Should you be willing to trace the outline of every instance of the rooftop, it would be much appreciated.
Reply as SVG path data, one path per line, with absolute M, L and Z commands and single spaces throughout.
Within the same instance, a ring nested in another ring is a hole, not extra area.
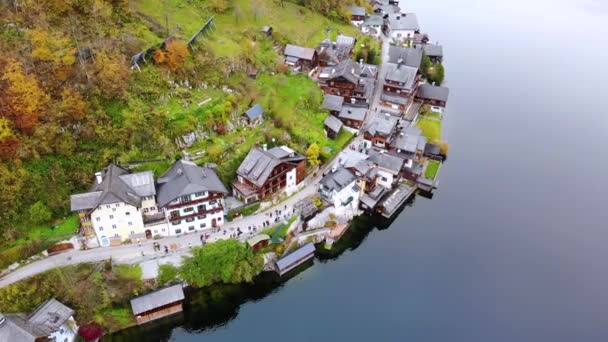
M 184 292 L 181 284 L 177 284 L 172 286 L 166 287 L 144 295 L 134 298 L 130 301 L 132 309 L 134 315 L 138 315 L 156 308 L 183 300 L 184 298 Z
M 251 120 L 253 120 L 263 115 L 264 111 L 260 104 L 255 104 L 254 106 L 248 109 L 245 113 L 246 116 Z
M 404 13 L 406 14 L 398 13 L 390 13 L 388 18 L 390 30 L 405 30 L 418 31 L 419 29 L 418 21 L 415 13 Z
M 298 59 L 311 60 L 313 59 L 315 53 L 315 49 L 288 44 L 287 44 L 284 51 L 284 55 L 286 56 L 290 56 L 298 58 Z
M 327 109 L 331 111 L 339 111 L 342 109 L 343 101 L 344 103 L 344 98 L 340 96 L 326 94 L 323 99 L 322 108 Z
M 423 52 L 422 48 L 418 47 L 414 48 L 395 46 L 389 46 L 389 57 L 388 62 L 397 64 L 400 60 L 404 65 L 415 68 L 420 68 Z
M 365 7 L 355 6 L 351 6 L 347 9 L 351 12 L 352 15 L 360 16 L 364 16 L 366 15 L 366 11 Z
M 367 108 L 359 107 L 357 107 L 343 106 L 341 111 L 340 112 L 338 117 L 341 119 L 363 121 L 365 117 L 368 110 Z
M 440 45 L 428 44 L 424 44 L 426 45 L 422 45 L 424 50 L 425 54 L 430 57 L 442 57 L 443 53 L 442 46 Z
M 339 192 L 348 186 L 357 179 L 356 178 L 355 175 L 349 170 L 343 167 L 340 167 L 336 170 L 331 172 L 326 175 L 321 179 L 320 183 L 327 189 Z
M 374 136 L 378 135 L 387 137 L 393 134 L 398 124 L 399 118 L 391 115 L 387 113 L 383 114 L 377 114 L 375 118 L 367 128 L 366 131 L 367 132 Z
M 280 147 L 275 147 L 266 151 L 258 147 L 252 148 L 239 167 L 237 171 L 237 174 L 247 179 L 257 186 L 263 186 L 276 166 L 283 162 L 299 162 L 305 158 L 286 146 Z
M 383 153 L 374 151 L 370 151 L 370 156 L 368 160 L 372 162 L 382 168 L 394 174 L 398 174 L 402 169 L 405 162 L 403 158 L 393 155 L 387 153 Z
M 408 89 L 413 89 L 416 81 L 416 76 L 419 69 L 402 64 L 388 63 L 386 65 L 387 69 L 386 74 L 386 80 L 396 82 L 400 84 L 403 88 Z
M 333 115 L 329 115 L 325 120 L 324 123 L 328 128 L 335 132 L 339 132 L 343 125 L 343 123 Z
M 275 263 L 280 272 L 283 270 L 287 269 L 295 263 L 299 262 L 303 258 L 309 255 L 314 254 L 315 249 L 314 244 L 308 243 L 302 247 L 282 258 Z
M 440 86 L 436 86 L 426 83 L 419 86 L 417 96 L 421 98 L 442 101 L 447 102 L 449 94 L 449 88 Z
M 384 20 L 382 16 L 378 14 L 374 14 L 369 16 L 364 20 L 363 26 L 381 26 L 384 24 Z

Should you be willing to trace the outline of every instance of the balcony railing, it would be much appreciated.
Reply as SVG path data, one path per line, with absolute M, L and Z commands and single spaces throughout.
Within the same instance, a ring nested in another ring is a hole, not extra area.
M 169 218 L 170 221 L 173 221 L 186 219 L 198 216 L 210 214 L 213 214 L 224 210 L 223 206 L 219 205 L 217 207 L 205 210 L 200 210 L 187 215 L 171 215 Z
M 222 198 L 222 194 L 211 194 L 209 196 L 188 201 L 181 201 L 181 198 L 179 203 L 167 205 L 167 209 L 171 209 L 183 206 L 195 204 Z

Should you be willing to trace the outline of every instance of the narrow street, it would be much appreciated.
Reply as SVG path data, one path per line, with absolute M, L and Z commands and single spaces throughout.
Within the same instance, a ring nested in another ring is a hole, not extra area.
M 164 246 L 178 245 L 177 251 L 169 253 L 168 257 L 174 259 L 178 256 L 188 255 L 191 247 L 201 245 L 200 232 L 178 236 L 168 237 L 158 240 L 149 240 L 139 244 L 131 244 L 113 247 L 99 248 L 87 250 L 75 250 L 48 257 L 23 266 L 0 278 L 0 288 L 51 269 L 86 262 L 95 262 L 111 258 L 117 263 L 140 263 L 146 261 L 165 257 Z M 322 175 L 333 165 L 333 159 L 324 165 L 314 174 L 308 175 L 304 181 L 304 188 L 279 204 L 271 207 L 257 214 L 237 219 L 222 226 L 218 232 L 210 234 L 206 242 L 213 242 L 223 239 L 227 239 L 240 228 L 242 234 L 237 238 L 243 241 L 263 230 L 262 223 L 266 221 L 271 221 L 271 226 L 275 226 L 276 210 L 280 210 L 281 222 L 290 218 L 298 213 L 294 206 L 302 200 L 317 193 L 317 188 Z M 378 69 L 378 78 L 368 114 L 363 125 L 365 127 L 374 120 L 378 112 L 387 107 L 381 106 L 380 99 L 385 70 L 384 65 L 388 60 L 389 43 L 387 38 L 382 35 L 382 62 Z M 362 130 L 346 148 L 353 144 L 358 144 L 362 138 Z M 161 251 L 154 251 L 153 242 L 158 242 L 161 246 Z M 255 231 L 249 231 L 247 227 L 256 227 Z M 272 218 L 268 215 L 272 212 Z

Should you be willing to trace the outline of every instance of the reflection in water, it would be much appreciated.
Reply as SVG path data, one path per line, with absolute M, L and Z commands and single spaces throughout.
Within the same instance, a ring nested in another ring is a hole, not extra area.
M 256 277 L 253 284 L 227 285 L 217 285 L 198 289 L 190 288 L 186 290 L 186 299 L 183 313 L 125 330 L 104 338 L 103 341 L 125 342 L 130 341 L 167 341 L 176 327 L 195 333 L 214 329 L 224 326 L 237 317 L 240 306 L 248 302 L 256 302 L 272 294 L 277 291 L 292 278 L 312 266 L 315 262 L 311 259 L 281 278 L 275 272 L 265 272 Z M 380 216 L 362 216 L 355 219 L 349 229 L 338 242 L 334 243 L 331 250 L 325 249 L 322 243 L 317 245 L 316 256 L 315 260 L 326 262 L 337 259 L 347 250 L 354 250 L 358 248 L 373 229 L 384 230 L 391 226 L 394 219 L 400 215 L 404 208 L 412 206 L 415 201 L 415 195 L 397 212 L 393 219 L 386 219 Z

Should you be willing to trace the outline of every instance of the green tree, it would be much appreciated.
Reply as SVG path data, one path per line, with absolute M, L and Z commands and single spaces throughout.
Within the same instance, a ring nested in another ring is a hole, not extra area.
M 318 144 L 314 143 L 307 148 L 306 154 L 308 161 L 309 165 L 313 166 L 314 167 L 320 164 L 319 155 L 320 157 L 320 147 Z
M 185 258 L 179 273 L 181 278 L 194 286 L 201 287 L 210 285 L 214 283 L 232 283 L 251 282 L 255 276 L 261 272 L 263 267 L 263 261 L 261 256 L 255 254 L 244 244 L 232 239 L 228 240 L 221 240 L 217 242 L 200 247 L 194 248 L 192 252 L 193 256 L 189 258 Z
M 39 224 L 47 222 L 52 218 L 52 213 L 44 203 L 40 201 L 35 202 L 28 210 L 29 217 L 31 222 L 35 224 Z
M 157 281 L 158 285 L 162 286 L 173 281 L 177 279 L 178 275 L 178 268 L 170 264 L 165 264 L 159 266 Z

